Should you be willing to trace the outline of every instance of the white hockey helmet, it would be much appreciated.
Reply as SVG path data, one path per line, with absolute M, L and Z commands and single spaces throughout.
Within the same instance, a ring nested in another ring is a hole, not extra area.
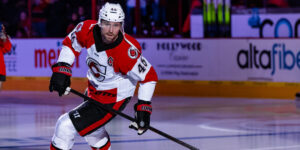
M 110 3 L 108 2 L 100 9 L 99 14 L 98 23 L 100 24 L 102 19 L 107 21 L 116 22 L 121 22 L 122 24 L 124 23 L 125 15 L 122 8 L 120 4 L 116 3 Z

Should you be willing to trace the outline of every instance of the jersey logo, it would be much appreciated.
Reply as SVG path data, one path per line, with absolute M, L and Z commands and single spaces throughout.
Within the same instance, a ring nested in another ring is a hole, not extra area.
M 106 70 L 106 66 L 104 66 L 98 63 L 95 59 L 89 58 L 87 58 L 86 62 L 89 68 L 90 73 L 97 79 L 97 81 L 101 82 L 105 80 Z
M 132 47 L 131 46 L 128 50 L 128 56 L 132 59 L 136 59 L 138 57 L 138 53 L 137 49 L 136 49 Z
M 108 62 L 107 62 L 109 66 L 112 66 L 113 64 L 113 58 L 111 56 L 108 58 Z
M 80 118 L 81 117 L 78 111 L 76 110 L 74 114 L 73 115 L 74 118 Z

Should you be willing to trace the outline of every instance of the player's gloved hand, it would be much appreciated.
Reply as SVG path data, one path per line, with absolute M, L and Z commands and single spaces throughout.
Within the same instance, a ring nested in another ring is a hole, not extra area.
M 137 102 L 134 107 L 135 111 L 135 116 L 136 122 L 131 122 L 130 126 L 128 127 L 134 129 L 138 131 L 138 135 L 141 135 L 146 132 L 150 125 L 150 116 L 152 112 L 152 109 L 151 102 L 140 100 L 138 100 L 138 104 Z
M 69 64 L 62 62 L 60 62 L 55 64 L 52 67 L 53 74 L 52 74 L 50 82 L 49 89 L 50 92 L 57 91 L 60 97 L 61 96 L 64 94 L 66 95 L 69 94 L 69 91 L 65 90 L 71 85 L 70 78 L 72 74 L 71 67 Z

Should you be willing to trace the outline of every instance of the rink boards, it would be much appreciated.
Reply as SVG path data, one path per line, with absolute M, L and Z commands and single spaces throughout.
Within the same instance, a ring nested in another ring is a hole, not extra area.
M 255 97 L 278 98 L 293 98 L 298 89 L 300 81 L 300 45 L 297 39 L 138 39 L 143 50 L 143 56 L 147 58 L 157 71 L 160 80 L 157 87 L 156 94 L 161 95 L 209 96 L 234 97 Z M 11 53 L 5 55 L 7 69 L 8 79 L 4 87 L 5 90 L 47 90 L 49 79 L 51 72 L 50 66 L 56 62 L 60 51 L 62 39 L 12 39 L 13 48 Z M 72 87 L 84 90 L 87 81 L 85 79 L 87 67 L 85 64 L 86 52 L 83 48 L 81 55 L 76 58 L 73 68 L 73 76 Z
M 294 99 L 295 93 L 299 91 L 300 83 L 274 82 L 264 82 L 242 81 L 190 81 L 168 80 L 160 80 L 157 85 L 155 95 L 160 96 L 175 96 L 216 97 L 236 97 L 259 98 L 267 98 L 290 99 Z M 49 83 L 50 78 L 46 77 L 8 77 L 8 79 L 5 83 L 3 89 L 6 90 L 34 91 L 47 91 Z M 72 78 L 72 82 L 71 87 L 80 91 L 84 92 L 88 81 L 84 78 Z

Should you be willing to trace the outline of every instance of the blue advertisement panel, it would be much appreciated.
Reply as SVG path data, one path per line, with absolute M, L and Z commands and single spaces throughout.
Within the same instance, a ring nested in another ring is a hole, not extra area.
M 255 13 L 251 14 L 238 14 L 232 15 L 232 25 L 231 27 L 232 37 L 270 37 L 274 38 L 281 37 L 298 37 L 299 28 L 300 22 L 300 15 L 299 13 L 287 14 L 262 14 Z

